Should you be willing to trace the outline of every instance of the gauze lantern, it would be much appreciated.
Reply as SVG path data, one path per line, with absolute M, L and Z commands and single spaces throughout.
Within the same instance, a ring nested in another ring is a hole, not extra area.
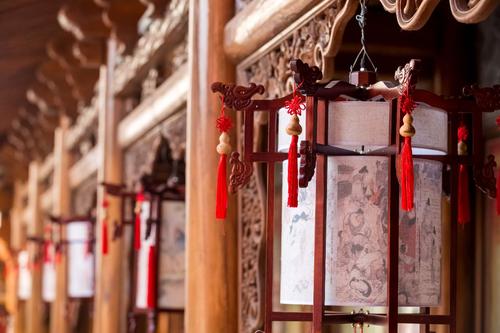
M 344 156 L 328 156 L 327 161 L 326 246 L 325 305 L 381 306 L 386 304 L 387 288 L 386 270 L 388 219 L 388 183 L 389 159 L 377 153 L 391 146 L 389 128 L 392 104 L 382 99 L 371 101 L 332 101 L 328 103 L 329 126 L 328 146 L 343 150 Z M 401 211 L 400 256 L 406 261 L 401 267 L 399 305 L 438 306 L 440 297 L 442 163 L 434 160 L 415 159 L 415 210 L 410 212 Z M 312 304 L 313 278 L 312 269 L 304 270 L 304 266 L 313 268 L 314 246 L 314 227 L 316 198 L 315 178 L 308 187 L 300 190 L 298 208 L 288 207 L 284 200 L 282 207 L 281 259 L 281 284 L 280 296 L 282 304 Z M 420 129 L 413 139 L 413 154 L 444 155 L 447 150 L 447 134 L 442 129 L 447 127 L 447 114 L 442 110 L 421 104 L 414 112 L 414 125 Z M 286 122 L 286 112 L 279 112 L 278 147 L 279 151 L 286 151 L 289 139 L 281 128 Z M 287 196 L 287 160 L 283 167 L 282 185 L 282 198 Z M 348 156 L 348 151 L 357 152 L 359 156 Z M 305 116 L 301 123 L 306 124 Z
M 456 302 L 457 222 L 461 213 L 464 220 L 470 220 L 470 216 L 459 211 L 468 211 L 469 173 L 473 174 L 475 185 L 491 197 L 496 196 L 492 156 L 484 163 L 482 143 L 482 112 L 492 112 L 496 106 L 481 99 L 484 90 L 474 88 L 459 98 L 443 98 L 430 92 L 416 89 L 419 62 L 414 60 L 396 71 L 397 84 L 375 81 L 374 73 L 363 71 L 352 74 L 350 82 L 337 81 L 323 82 L 320 70 L 297 60 L 291 63 L 295 85 L 301 92 L 302 113 L 298 120 L 303 129 L 299 136 L 298 204 L 296 208 L 287 203 L 290 136 L 286 129 L 290 116 L 287 108 L 292 95 L 272 100 L 253 99 L 254 94 L 263 94 L 263 87 L 252 83 L 247 87 L 218 83 L 212 84 L 212 90 L 221 94 L 226 107 L 242 112 L 244 130 L 242 160 L 238 152 L 231 153 L 232 170 L 229 180 L 229 191 L 234 192 L 247 184 L 255 162 L 266 164 L 267 202 L 265 269 L 264 332 L 272 332 L 273 322 L 302 321 L 310 322 L 314 333 L 322 332 L 324 326 L 334 324 L 351 324 L 358 328 L 365 324 L 386 325 L 390 333 L 398 332 L 398 324 L 420 324 L 428 331 L 430 324 L 448 325 L 451 332 L 455 332 Z M 273 291 L 276 232 L 276 192 L 279 177 L 282 181 L 280 282 L 279 299 L 281 304 L 313 305 L 310 311 L 295 312 L 276 309 L 273 303 Z M 267 113 L 267 151 L 254 151 L 254 118 L 257 111 Z M 448 198 L 450 207 L 450 222 L 449 263 L 442 260 L 442 238 L 441 234 L 443 203 Z M 384 306 L 385 310 L 380 313 L 332 311 L 329 305 L 352 306 Z M 444 263 L 450 266 L 450 300 L 443 300 L 441 293 L 441 270 Z M 428 309 L 449 301 L 449 314 L 432 316 Z M 397 311 L 400 306 L 416 306 L 426 310 L 421 313 L 405 313 Z
M 141 317 L 146 318 L 146 332 L 155 332 L 157 328 L 158 315 L 163 312 L 168 313 L 183 313 L 185 301 L 184 297 L 185 261 L 185 229 L 186 225 L 185 212 L 185 193 L 184 152 L 182 147 L 172 148 L 176 142 L 161 135 L 155 139 L 148 159 L 137 178 L 129 179 L 129 185 L 102 183 L 108 195 L 121 198 L 122 221 L 114 223 L 113 239 L 124 236 L 131 236 L 131 295 L 129 303 L 128 324 L 129 332 L 141 329 L 137 319 Z M 124 226 L 130 226 L 130 232 L 125 232 Z

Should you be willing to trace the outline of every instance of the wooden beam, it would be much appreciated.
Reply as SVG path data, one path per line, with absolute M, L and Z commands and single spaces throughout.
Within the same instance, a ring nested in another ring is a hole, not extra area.
M 78 161 L 74 163 L 70 170 L 69 175 L 70 188 L 75 188 L 79 186 L 82 182 L 95 173 L 102 164 L 102 154 L 99 154 L 98 148 L 96 146 L 91 150 Z
M 225 34 L 224 44 L 227 54 L 234 60 L 240 60 L 248 56 L 275 36 L 277 32 L 283 30 L 290 24 L 315 5 L 321 2 L 320 0 L 287 0 L 283 1 L 267 0 L 254 0 L 228 22 L 225 28 L 224 36 Z M 268 24 L 271 20 L 273 24 Z
M 118 139 L 119 145 L 123 148 L 127 147 L 159 123 L 175 113 L 184 105 L 185 105 L 189 88 L 189 77 L 187 71 L 187 66 L 183 66 L 171 76 L 150 96 L 143 101 L 139 106 L 120 122 L 118 133 Z
M 215 204 L 216 172 L 219 156 L 215 151 L 219 135 L 215 128 L 220 102 L 217 96 L 209 91 L 211 83 L 216 81 L 235 82 L 235 68 L 231 66 L 223 47 L 224 25 L 234 14 L 234 0 L 191 0 L 189 18 L 189 70 L 191 81 L 188 99 L 187 124 L 187 166 L 186 170 L 187 238 L 186 250 L 187 265 L 186 332 L 199 333 L 226 332 L 238 332 L 237 297 L 237 232 L 235 199 L 231 197 L 227 221 L 215 221 Z M 236 150 L 236 141 L 233 134 L 232 143 Z

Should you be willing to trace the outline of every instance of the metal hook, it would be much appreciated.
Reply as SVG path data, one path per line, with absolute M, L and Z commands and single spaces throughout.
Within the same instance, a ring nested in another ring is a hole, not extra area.
M 368 60 L 368 63 L 372 68 L 375 73 L 377 69 L 369 55 L 366 49 L 365 38 L 366 15 L 368 10 L 367 9 L 366 0 L 360 0 L 360 12 L 355 18 L 360 28 L 361 34 L 361 49 L 357 55 L 354 62 L 349 69 L 351 74 L 359 61 L 360 70 L 362 71 L 366 70 L 366 60 Z

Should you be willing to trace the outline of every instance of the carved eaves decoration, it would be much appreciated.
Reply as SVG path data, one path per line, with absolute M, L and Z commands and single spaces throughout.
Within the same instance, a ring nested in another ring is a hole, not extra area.
M 186 141 L 186 109 L 178 111 L 178 114 L 169 118 L 150 131 L 135 143 L 130 146 L 124 153 L 124 178 L 128 189 L 135 189 L 139 186 L 141 177 L 147 174 L 151 174 L 158 148 L 162 142 L 162 138 L 167 140 L 174 160 L 184 160 Z
M 137 80 L 143 80 L 147 75 L 150 69 L 158 65 L 163 65 L 161 57 L 168 53 L 168 50 L 175 49 L 175 45 L 183 45 L 187 30 L 189 1 L 185 0 L 172 0 L 169 4 L 166 15 L 162 18 L 153 20 L 145 34 L 140 37 L 131 55 L 125 56 L 122 62 L 118 64 L 115 70 L 114 84 L 115 94 L 125 94 L 133 89 L 134 84 L 138 84 Z M 186 51 L 184 46 L 180 52 L 181 58 L 185 57 Z M 178 59 L 179 55 L 174 53 L 171 59 Z M 175 65 L 178 61 L 172 63 Z
M 112 30 L 112 34 L 115 36 L 119 43 L 119 52 L 126 54 L 129 54 L 133 49 L 139 36 L 138 23 L 146 10 L 146 6 L 139 0 L 97 0 L 96 3 L 102 7 L 104 11 L 103 15 L 104 23 Z
M 399 24 L 404 30 L 417 30 L 423 27 L 427 22 L 435 8 L 439 4 L 440 0 L 380 0 L 385 9 L 391 13 L 395 13 Z M 499 4 L 498 0 L 449 0 L 450 9 L 452 14 L 456 20 L 462 23 L 477 23 L 486 19 Z
M 74 216 L 87 216 L 95 209 L 96 205 L 96 190 L 98 186 L 97 181 L 97 175 L 95 174 L 86 179 L 82 183 L 72 190 L 71 199 L 71 214 Z
M 379 0 L 383 7 L 388 11 L 396 14 L 397 21 L 401 28 L 405 30 L 417 30 L 421 28 L 426 24 L 436 7 L 440 2 L 440 0 Z M 495 9 L 499 4 L 498 0 L 449 0 L 449 4 L 451 13 L 458 22 L 470 24 L 474 23 L 478 23 L 485 20 Z M 254 0 L 235 0 L 235 6 L 238 13 Z M 359 1 L 352 1 L 357 3 Z

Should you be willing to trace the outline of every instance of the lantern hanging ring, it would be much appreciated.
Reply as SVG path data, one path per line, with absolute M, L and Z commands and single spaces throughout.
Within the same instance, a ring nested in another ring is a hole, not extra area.
M 361 49 L 357 55 L 354 62 L 350 68 L 350 73 L 352 73 L 359 62 L 360 71 L 367 71 L 366 64 L 367 66 L 366 60 L 368 60 L 368 65 L 372 68 L 374 72 L 377 72 L 377 68 L 374 64 L 367 51 L 365 41 L 365 35 L 366 17 L 367 9 L 366 0 L 360 0 L 360 12 L 355 18 L 360 28 L 361 34 Z

